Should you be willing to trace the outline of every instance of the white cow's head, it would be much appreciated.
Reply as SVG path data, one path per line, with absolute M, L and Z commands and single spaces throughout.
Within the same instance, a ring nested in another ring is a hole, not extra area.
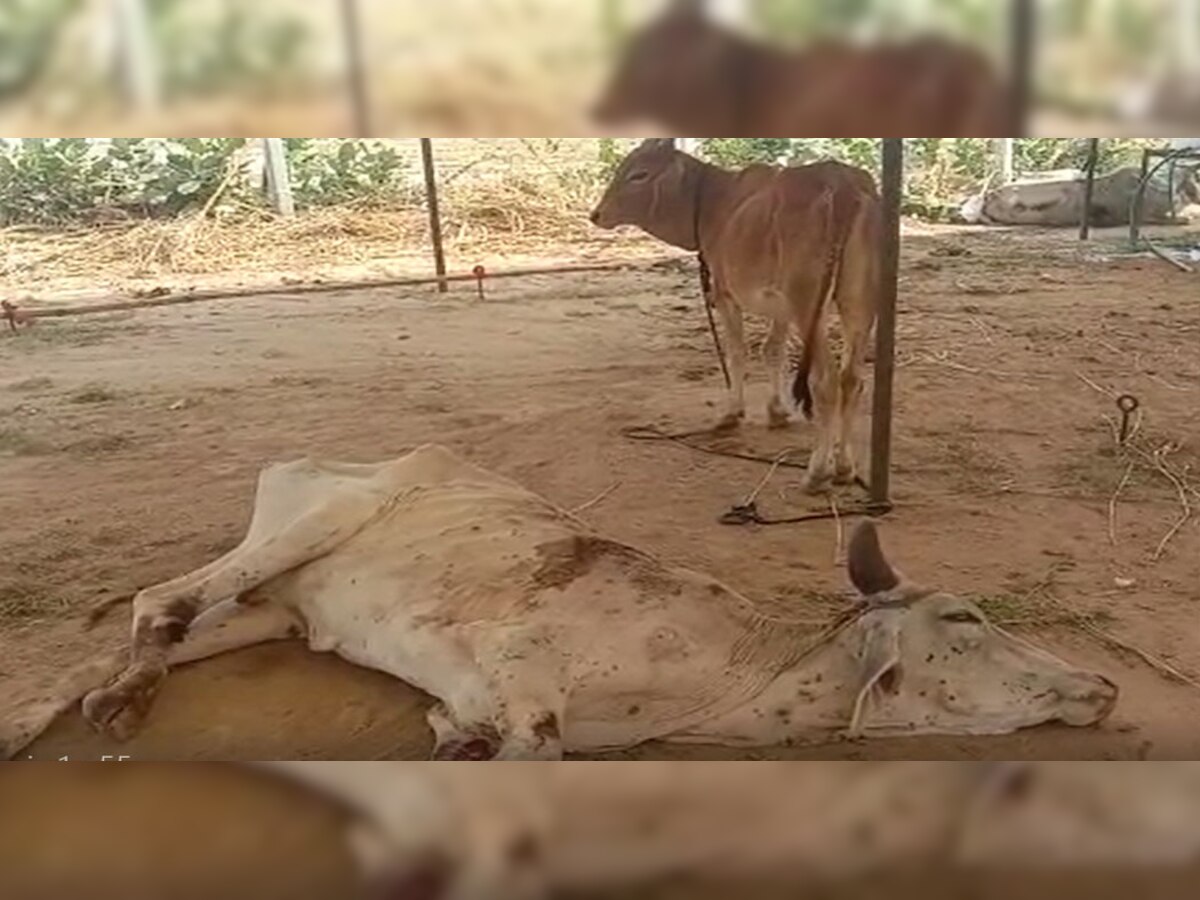
M 855 694 L 850 730 L 857 734 L 999 734 L 1042 723 L 1058 720 L 1074 726 L 1094 725 L 1108 716 L 1116 703 L 1118 688 L 1103 676 L 1078 669 L 990 623 L 980 607 L 965 598 L 911 584 L 901 578 L 885 559 L 874 526 L 867 522 L 857 528 L 849 547 L 849 575 L 861 596 L 862 612 L 835 636 L 832 645 L 854 658 Z

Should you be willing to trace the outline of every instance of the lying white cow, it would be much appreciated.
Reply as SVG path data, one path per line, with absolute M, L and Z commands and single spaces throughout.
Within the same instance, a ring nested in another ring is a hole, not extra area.
M 1100 676 L 1078 670 L 991 625 L 972 602 L 902 582 L 884 559 L 873 526 L 862 525 L 849 544 L 849 572 L 862 600 L 815 640 L 810 626 L 764 615 L 748 600 L 711 577 L 665 565 L 642 551 L 595 534 L 584 523 L 514 483 L 431 446 L 378 466 L 305 461 L 269 467 L 260 478 L 253 518 L 243 545 L 196 572 L 141 592 L 134 600 L 131 660 L 114 682 L 85 696 L 84 713 L 93 724 L 121 738 L 137 726 L 171 666 L 265 641 L 306 634 L 310 647 L 401 678 L 441 701 L 429 714 L 439 759 L 546 759 L 625 748 L 653 739 L 747 746 L 776 744 L 848 730 L 857 735 L 1002 733 L 1055 719 L 1083 727 L 1105 719 L 1116 701 L 1117 687 Z M 12 754 L 42 730 L 63 704 L 59 697 L 8 726 L 3 748 Z M 74 695 L 105 681 L 107 660 Z

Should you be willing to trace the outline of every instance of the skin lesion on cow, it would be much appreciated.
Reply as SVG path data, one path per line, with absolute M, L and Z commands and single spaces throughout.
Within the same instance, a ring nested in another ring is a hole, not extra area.
M 626 563 L 641 563 L 644 558 L 638 551 L 614 541 L 592 535 L 577 534 L 540 544 L 535 549 L 539 564 L 530 577 L 537 588 L 554 588 L 563 589 L 592 572 L 601 561 L 611 559 Z

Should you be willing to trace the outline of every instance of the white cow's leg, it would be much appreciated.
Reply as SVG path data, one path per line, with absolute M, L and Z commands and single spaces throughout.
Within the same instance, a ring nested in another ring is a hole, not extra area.
M 745 416 L 745 359 L 746 355 L 742 311 L 733 298 L 726 293 L 718 292 L 715 298 L 715 304 L 721 319 L 725 340 L 724 353 L 727 363 L 731 383 L 729 393 L 727 411 L 717 425 L 717 430 L 731 430 L 737 428 Z
M 132 735 L 147 713 L 170 667 L 211 657 L 219 654 L 269 641 L 295 637 L 302 633 L 301 623 L 293 613 L 273 604 L 249 606 L 228 600 L 214 606 L 198 617 L 182 640 L 169 646 L 160 664 L 135 661 L 110 685 L 90 692 L 83 699 L 83 715 L 92 725 L 122 740 Z
M 501 739 L 494 725 L 489 723 L 469 725 L 459 722 L 446 706 L 439 702 L 429 710 L 426 716 L 428 724 L 434 733 L 434 747 L 432 759 L 442 761 L 483 761 L 493 759 L 500 750 Z
M 556 636 L 546 628 L 493 629 L 478 633 L 475 642 L 476 657 L 490 685 L 494 706 L 493 721 L 500 743 L 495 760 L 559 760 L 563 753 L 563 722 L 566 700 L 564 687 L 568 676 L 567 660 L 558 652 Z
M 139 592 L 133 602 L 132 657 L 130 671 L 139 670 L 143 681 L 151 681 L 165 673 L 169 646 L 182 640 L 193 620 L 204 611 L 225 600 L 241 597 L 267 581 L 331 551 L 361 528 L 372 516 L 385 510 L 389 505 L 377 495 L 364 493 L 341 496 L 299 517 L 276 533 L 254 544 L 243 544 L 225 556 L 189 574 Z
M 804 483 L 804 489 L 810 493 L 819 493 L 827 489 L 830 480 L 835 438 L 835 420 L 837 413 L 837 383 L 834 371 L 829 362 L 829 351 L 826 341 L 819 335 L 811 348 L 810 384 L 812 389 L 814 409 L 815 441 Z
M 789 331 L 787 321 L 775 320 L 764 345 L 764 356 L 769 370 L 770 380 L 770 395 L 768 403 L 768 423 L 770 428 L 786 428 L 790 423 L 790 405 L 786 399 L 785 380 L 785 348 Z

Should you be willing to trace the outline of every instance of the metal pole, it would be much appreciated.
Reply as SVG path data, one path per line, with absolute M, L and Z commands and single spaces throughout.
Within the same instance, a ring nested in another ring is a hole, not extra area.
M 1186 76 L 1194 77 L 1200 67 L 1200 29 L 1200 2 L 1196 0 L 1174 0 L 1175 16 L 1176 41 L 1174 67 Z
M 291 217 L 296 213 L 284 140 L 280 138 L 263 138 L 264 162 L 270 202 L 277 213 L 286 217 Z
M 1010 69 L 1011 103 L 1009 136 L 1024 138 L 1033 91 L 1034 44 L 1036 39 L 1036 9 L 1034 0 L 1011 0 L 1010 45 Z
M 1088 152 L 1086 166 L 1086 176 L 1081 216 L 1080 241 L 1087 241 L 1090 236 L 1090 224 L 1096 172 L 1099 160 L 1100 141 L 1096 138 L 1090 138 L 1088 144 Z
M 448 290 L 448 285 L 445 279 L 446 267 L 443 244 L 432 144 L 431 138 L 421 138 L 420 141 L 424 171 L 427 201 L 429 210 L 431 234 L 434 254 L 435 270 L 438 277 L 438 291 L 445 294 Z
M 997 138 L 997 149 L 1001 174 L 1001 184 L 1006 185 L 1011 184 L 1015 179 L 1015 138 Z
M 358 138 L 371 137 L 371 123 L 364 50 L 362 42 L 361 18 L 358 0 L 340 0 L 339 5 L 346 58 L 348 83 L 355 132 Z
M 116 21 L 118 64 L 126 100 L 142 111 L 152 111 L 159 106 L 161 99 L 160 72 L 148 13 L 144 0 L 111 0 L 111 9 Z
M 1135 248 L 1140 246 L 1141 224 L 1140 219 L 1141 201 L 1149 176 L 1151 153 L 1149 148 L 1143 149 L 1138 191 L 1131 205 L 1130 224 L 1130 243 Z
M 900 243 L 900 220 L 904 166 L 904 141 L 898 137 L 882 141 L 882 241 L 879 254 L 880 270 L 876 340 L 871 444 L 870 503 L 872 511 L 881 514 L 891 511 L 890 486 L 896 309 L 898 290 Z

